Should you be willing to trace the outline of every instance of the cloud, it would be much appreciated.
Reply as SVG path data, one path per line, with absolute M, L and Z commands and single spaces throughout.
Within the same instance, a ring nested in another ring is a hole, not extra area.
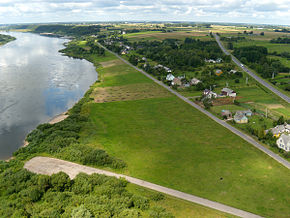
M 290 14 L 290 0 L 222 0 L 218 1 L 214 0 L 148 0 L 146 1 L 134 0 L 50 0 L 0 0 L 0 23 L 39 22 L 62 21 L 95 21 L 134 20 L 163 20 L 168 21 L 172 20 L 181 21 L 197 21 L 242 22 L 265 23 L 290 24 L 290 22 L 285 15 Z

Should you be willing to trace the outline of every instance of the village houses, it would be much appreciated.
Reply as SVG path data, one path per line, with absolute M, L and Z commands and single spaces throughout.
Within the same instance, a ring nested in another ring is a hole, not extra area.
M 266 135 L 269 131 L 271 131 L 274 137 L 278 137 L 283 133 L 288 133 L 289 135 L 290 131 L 290 125 L 286 123 L 282 125 L 278 125 L 273 128 L 270 129 L 265 131 Z
M 203 96 L 205 96 L 205 98 L 211 98 L 209 99 L 213 98 L 217 98 L 218 95 L 214 92 L 210 91 L 212 90 L 206 89 L 203 91 Z

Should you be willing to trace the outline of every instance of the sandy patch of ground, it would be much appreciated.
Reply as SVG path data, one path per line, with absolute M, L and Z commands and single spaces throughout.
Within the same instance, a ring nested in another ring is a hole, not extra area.
M 103 66 L 102 67 L 106 68 L 111 67 L 117 65 L 123 64 L 123 63 L 120 59 L 116 59 L 116 60 L 107 61 L 103 62 L 101 62 L 99 63 Z
M 266 108 L 272 109 L 285 108 L 283 105 L 279 104 L 268 104 L 264 106 L 268 107 Z
M 61 114 L 56 116 L 49 121 L 48 123 L 50 124 L 54 124 L 62 121 L 68 117 L 67 113 L 66 115 L 67 112 L 65 112 Z
M 169 92 L 164 89 L 162 89 L 155 84 L 147 83 L 141 83 L 139 84 L 133 84 L 124 86 L 108 87 L 101 88 L 101 87 L 96 88 L 92 93 L 91 96 L 95 101 L 97 103 L 111 102 L 118 101 L 125 101 L 143 99 L 150 98 L 167 97 L 171 96 Z

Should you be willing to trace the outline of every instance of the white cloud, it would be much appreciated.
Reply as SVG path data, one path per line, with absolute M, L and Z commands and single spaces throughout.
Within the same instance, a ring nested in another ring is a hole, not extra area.
M 39 22 L 62 21 L 89 21 L 120 20 L 162 20 L 197 21 L 241 22 L 264 23 L 290 24 L 289 16 L 290 6 L 290 0 L 222 0 L 218 1 L 214 0 L 149 0 L 145 1 L 135 0 L 66 0 L 0 0 L 0 23 Z

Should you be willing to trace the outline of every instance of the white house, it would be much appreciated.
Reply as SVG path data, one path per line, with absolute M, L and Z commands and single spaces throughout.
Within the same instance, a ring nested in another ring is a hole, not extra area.
M 278 125 L 273 128 L 272 128 L 268 130 L 266 130 L 266 134 L 269 131 L 271 131 L 273 135 L 273 136 L 278 137 L 283 133 L 290 133 L 290 125 L 286 123 L 283 125 Z
M 281 149 L 286 150 L 284 151 L 289 152 L 290 150 L 290 135 L 288 135 L 282 134 L 276 142 L 277 146 Z
M 212 90 L 205 89 L 203 93 L 203 95 L 207 98 L 217 98 L 218 95 L 214 92 L 210 91 Z
M 196 84 L 201 83 L 201 81 L 196 78 L 192 78 L 194 79 L 191 79 L 190 83 L 193 85 L 198 85 Z
M 166 80 L 169 81 L 173 81 L 174 77 L 175 79 L 174 75 L 170 74 L 169 73 L 166 77 Z
M 232 69 L 232 70 L 229 71 L 229 74 L 234 74 L 238 71 Z
M 222 95 L 228 96 L 231 97 L 236 97 L 236 92 L 228 88 L 223 88 L 221 91 Z

